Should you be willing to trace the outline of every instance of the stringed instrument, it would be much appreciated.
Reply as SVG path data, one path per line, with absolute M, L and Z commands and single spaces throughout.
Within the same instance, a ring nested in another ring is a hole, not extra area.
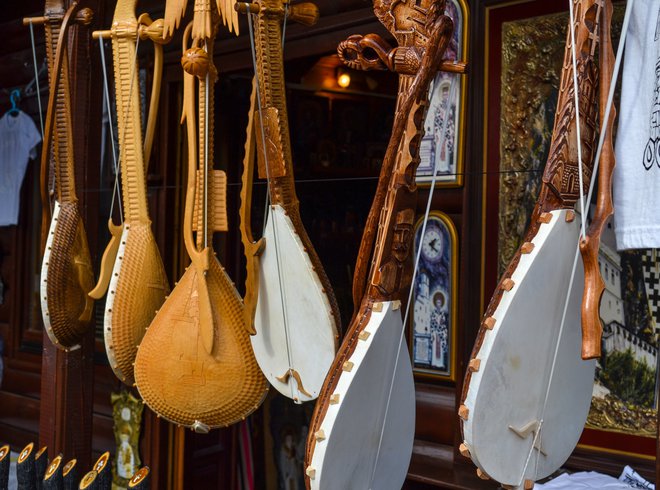
M 245 418 L 261 404 L 268 392 L 268 383 L 261 372 L 252 352 L 242 299 L 212 250 L 213 231 L 227 231 L 226 202 L 226 175 L 222 170 L 213 170 L 214 123 L 214 85 L 218 74 L 213 63 L 213 47 L 220 18 L 212 0 L 196 0 L 193 21 L 185 31 L 182 64 L 184 68 L 184 118 L 187 124 L 188 142 L 188 182 L 184 220 L 184 242 L 192 262 L 154 319 L 139 348 L 135 364 L 136 384 L 143 399 L 151 409 L 169 421 L 205 433 L 214 428 L 227 426 Z M 193 39 L 191 48 L 189 44 L 191 31 Z M 196 112 L 200 116 L 197 128 Z M 210 32 L 203 27 L 211 25 Z M 192 238 L 195 229 L 197 241 Z
M 93 310 L 93 300 L 86 295 L 93 288 L 93 275 L 89 250 L 75 182 L 76 163 L 74 158 L 69 60 L 67 47 L 71 33 L 70 29 L 74 24 L 89 25 L 92 20 L 92 11 L 73 1 L 67 10 L 61 0 L 46 0 L 44 17 L 23 19 L 24 24 L 43 24 L 46 32 L 46 47 L 49 72 L 50 88 L 41 161 L 40 184 L 42 204 L 42 237 L 41 244 L 43 252 L 40 287 L 41 309 L 45 329 L 51 341 L 60 349 L 67 350 L 78 348 L 81 339 L 89 327 Z M 54 206 L 51 213 L 51 190 L 54 195 Z
M 351 36 L 339 46 L 339 57 L 352 68 L 391 70 L 399 74 L 399 90 L 392 134 L 384 159 L 377 190 L 362 240 L 358 264 L 370 261 L 370 269 L 359 306 L 324 384 L 312 418 L 306 449 L 306 484 L 309 489 L 400 489 L 404 483 L 413 447 L 415 420 L 415 390 L 412 369 L 404 335 L 404 327 L 401 312 L 401 295 L 410 286 L 412 237 L 417 203 L 416 169 L 419 163 L 419 142 L 423 136 L 430 84 L 443 64 L 444 53 L 453 35 L 453 21 L 444 12 L 445 0 L 428 0 L 415 5 L 385 0 L 375 0 L 373 4 L 377 18 L 393 35 L 399 45 L 393 49 L 377 35 Z M 361 290 L 360 267 L 356 267 L 354 292 Z M 369 223 L 377 223 L 377 228 L 371 229 Z
M 269 382 L 281 393 L 299 403 L 315 399 L 332 362 L 338 345 L 340 317 L 336 300 L 323 267 L 302 223 L 295 189 L 285 92 L 282 38 L 282 23 L 285 17 L 309 25 L 316 22 L 318 11 L 315 5 L 308 3 L 289 6 L 285 0 L 258 0 L 252 3 L 236 3 L 236 9 L 249 15 L 250 27 L 254 16 L 254 48 L 257 110 L 253 123 L 248 127 L 241 202 L 241 234 L 247 261 L 247 274 L 245 304 L 247 325 L 253 333 L 251 339 L 256 359 Z M 268 179 L 269 204 L 263 238 L 255 242 L 251 230 L 251 188 L 255 151 L 257 156 L 259 178 Z
M 148 211 L 146 189 L 146 169 L 142 141 L 140 97 L 136 51 L 136 38 L 149 39 L 158 45 L 170 40 L 164 36 L 164 20 L 152 22 L 146 14 L 136 18 L 135 12 L 137 0 L 119 0 L 116 6 L 111 31 L 94 32 L 94 38 L 112 38 L 115 75 L 115 88 L 124 221 L 110 280 L 104 316 L 104 337 L 106 350 L 113 372 L 126 385 L 134 384 L 133 366 L 138 346 L 157 309 L 161 306 L 170 291 L 163 263 L 152 230 Z
M 575 0 L 572 8 L 576 18 L 569 23 L 554 129 L 540 194 L 523 241 L 500 281 L 485 314 L 466 374 L 459 412 L 464 439 L 461 452 L 476 464 L 481 477 L 494 479 L 507 488 L 531 489 L 535 481 L 551 474 L 565 462 L 578 442 L 590 407 L 595 363 L 581 360 L 582 341 L 580 330 L 584 269 L 578 255 L 580 227 L 574 208 L 588 189 L 593 170 L 599 88 L 601 113 L 610 90 L 611 66 L 610 28 L 612 7 L 610 0 Z M 595 56 L 600 47 L 600 82 Z

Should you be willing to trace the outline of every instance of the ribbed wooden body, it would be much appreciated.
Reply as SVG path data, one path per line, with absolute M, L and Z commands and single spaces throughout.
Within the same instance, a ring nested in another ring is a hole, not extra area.
M 210 353 L 204 348 L 199 327 L 198 283 L 200 279 L 194 267 L 189 267 L 155 318 L 139 349 L 135 368 L 136 382 L 142 397 L 151 409 L 166 419 L 191 428 L 198 422 L 209 428 L 223 427 L 242 420 L 259 406 L 267 393 L 268 385 L 256 363 L 244 322 L 241 299 L 230 280 L 216 259 L 212 257 L 206 279 L 212 303 L 214 330 L 214 350 Z
M 147 207 L 145 168 L 142 139 L 138 70 L 135 54 L 138 24 L 135 15 L 136 0 L 120 0 L 116 6 L 111 34 L 113 48 L 117 113 L 125 222 L 122 236 L 113 269 L 105 311 L 104 332 L 107 353 L 113 370 L 120 380 L 129 385 L 134 384 L 133 365 L 138 346 L 157 309 L 161 306 L 169 290 L 168 282 L 161 257 L 152 232 Z

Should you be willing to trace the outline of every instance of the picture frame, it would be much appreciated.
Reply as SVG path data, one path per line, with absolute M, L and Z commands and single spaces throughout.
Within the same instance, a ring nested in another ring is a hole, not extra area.
M 423 187 L 429 186 L 433 178 L 433 169 L 437 169 L 436 187 L 459 187 L 463 185 L 463 174 L 465 106 L 467 83 L 465 74 L 450 73 L 439 71 L 435 77 L 430 92 L 429 105 L 424 125 L 425 132 L 420 144 L 420 162 L 416 174 L 416 183 Z M 468 49 L 468 8 L 463 0 L 448 0 L 446 11 L 454 22 L 454 35 L 447 50 L 446 59 L 459 61 L 463 61 Z M 442 148 L 439 148 L 447 100 L 452 95 L 450 107 L 451 119 L 447 122 L 445 136 Z
M 456 381 L 457 301 L 458 241 L 456 227 L 448 215 L 439 211 L 432 211 L 429 216 L 423 238 L 421 235 L 424 222 L 423 217 L 418 220 L 414 227 L 413 240 L 415 253 L 419 248 L 420 240 L 422 245 L 418 269 L 412 288 L 411 303 L 409 318 L 409 348 L 415 376 L 437 380 Z

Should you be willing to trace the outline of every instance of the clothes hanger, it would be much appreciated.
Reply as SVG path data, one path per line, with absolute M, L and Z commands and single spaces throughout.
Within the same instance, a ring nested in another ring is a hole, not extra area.
M 19 89 L 13 89 L 10 95 L 10 99 L 12 106 L 6 113 L 16 118 L 21 111 L 17 104 L 20 100 L 21 96 L 21 93 Z

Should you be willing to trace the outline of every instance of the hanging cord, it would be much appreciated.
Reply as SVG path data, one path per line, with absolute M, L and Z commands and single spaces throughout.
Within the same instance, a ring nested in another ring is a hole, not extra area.
M 436 161 L 433 166 L 434 169 L 421 230 L 420 239 L 416 254 L 414 268 L 405 312 L 395 358 L 394 368 L 392 373 L 384 415 L 382 422 L 378 445 L 369 486 L 372 490 L 385 431 L 385 427 L 390 405 L 397 370 L 405 333 L 405 327 L 407 323 L 409 315 L 411 302 L 415 287 L 414 286 L 417 275 L 421 255 L 423 239 L 426 229 L 431 209 L 432 200 L 436 184 L 438 174 L 437 172 L 438 162 Z M 452 106 L 452 102 L 456 94 L 456 82 L 458 75 L 452 75 L 449 93 L 445 103 L 445 110 L 439 142 L 439 150 L 443 148 L 446 142 L 446 134 Z
M 540 438 L 551 387 L 558 356 L 559 348 L 566 321 L 567 312 L 572 290 L 580 252 L 578 241 L 564 306 L 563 312 L 547 385 L 538 426 L 535 432 L 531 448 L 527 457 L 519 483 L 522 484 L 532 455 Z M 629 0 L 626 7 L 621 36 L 614 65 L 612 82 L 610 86 L 605 113 L 600 130 L 598 149 L 595 157 L 594 170 L 591 177 L 595 177 L 599 165 L 600 155 L 605 140 L 607 123 L 609 119 L 615 90 L 622 59 L 624 46 L 626 41 L 630 16 L 634 0 Z M 538 474 L 538 469 L 540 454 L 540 450 L 536 454 L 535 474 Z M 591 199 L 595 178 L 592 178 L 587 203 Z M 571 0 L 571 29 L 572 33 L 574 22 L 572 4 Z M 577 93 L 577 78 L 574 77 L 575 92 Z M 578 140 L 578 148 L 580 148 L 580 140 Z M 585 233 L 583 224 L 583 233 Z
M 37 64 L 36 52 L 34 36 L 33 23 L 32 18 L 29 18 L 29 25 L 31 41 L 31 45 L 33 58 L 33 62 L 35 74 L 35 81 L 37 89 L 37 98 L 39 111 L 39 115 L 41 131 L 42 141 L 44 140 L 44 135 L 43 112 L 42 107 L 40 86 L 39 79 L 39 74 Z
M 107 69 L 103 39 L 99 36 L 99 44 L 103 75 L 104 95 L 108 116 L 108 120 L 114 169 L 115 176 L 112 195 L 110 211 L 110 217 L 112 217 L 114 208 L 115 198 L 118 200 L 118 208 L 120 219 L 120 223 L 123 223 L 123 212 L 121 198 L 121 190 L 119 184 L 119 164 L 115 144 L 113 123 L 108 82 Z
M 287 358 L 289 369 L 293 369 L 293 364 L 286 306 L 286 293 L 282 276 L 282 269 L 278 243 L 277 221 L 274 216 L 272 220 L 274 245 L 273 246 L 276 258 L 276 262 L 282 312 L 286 345 L 287 349 Z M 251 51 L 253 64 L 255 72 L 255 85 L 257 102 L 259 114 L 259 122 L 265 166 L 268 181 L 270 182 L 268 159 L 268 154 L 266 150 L 266 146 L 265 129 L 263 125 L 260 83 L 259 79 L 254 38 L 254 31 L 252 15 L 248 7 L 247 13 Z M 268 213 L 267 213 L 270 203 L 270 185 L 267 185 L 266 208 L 266 213 L 264 216 L 264 223 L 263 234 L 265 235 Z M 289 382 L 291 394 L 291 398 L 298 403 L 301 403 L 294 394 L 293 383 Z

